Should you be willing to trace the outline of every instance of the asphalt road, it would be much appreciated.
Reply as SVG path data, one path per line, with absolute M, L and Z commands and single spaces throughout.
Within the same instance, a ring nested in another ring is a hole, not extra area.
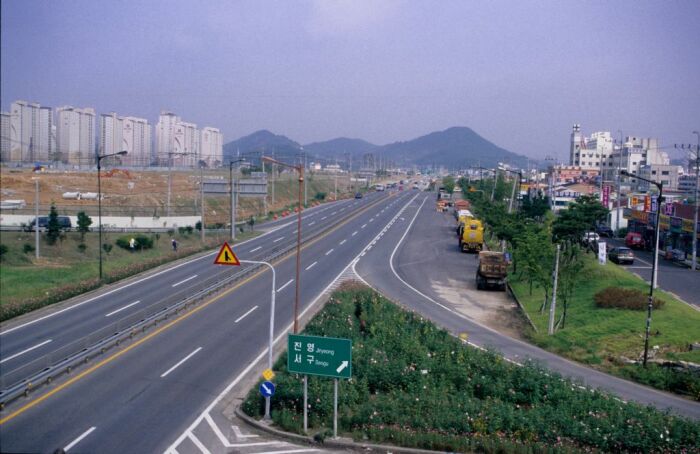
M 435 292 L 433 282 L 442 280 L 446 277 L 464 282 L 465 288 L 473 285 L 477 262 L 472 255 L 461 253 L 458 249 L 454 231 L 454 221 L 450 217 L 435 211 L 433 194 L 428 193 L 415 200 L 403 221 L 404 229 L 393 229 L 387 232 L 387 240 L 380 243 L 359 260 L 355 267 L 356 272 L 368 283 L 385 295 L 408 309 L 420 313 L 456 335 L 460 333 L 468 333 L 470 343 L 480 347 L 497 349 L 507 358 L 516 362 L 532 359 L 552 370 L 592 388 L 597 388 L 614 393 L 622 399 L 647 404 L 700 420 L 700 403 L 694 402 L 611 376 L 577 364 L 519 340 L 508 337 L 478 323 L 462 314 Z
M 82 370 L 75 371 L 74 375 L 8 407 L 1 414 L 0 436 L 2 452 L 50 452 L 59 447 L 71 447 L 71 452 L 156 452 L 165 450 L 189 425 L 193 416 L 197 414 L 255 359 L 266 350 L 269 331 L 271 273 L 263 270 L 199 305 L 193 310 L 173 319 Z M 307 244 L 302 252 L 301 303 L 303 310 L 343 271 L 354 257 L 384 229 L 409 198 L 418 193 L 404 192 L 396 194 L 382 194 L 349 203 L 366 210 L 327 220 L 334 228 Z M 294 285 L 288 283 L 295 277 L 295 260 L 292 254 L 274 264 L 277 274 L 276 336 L 287 332 L 293 317 Z M 160 275 L 152 280 L 167 279 L 154 286 L 162 292 L 171 291 L 173 281 L 189 277 L 187 273 L 203 274 L 212 271 L 208 261 L 194 261 L 195 269 L 174 276 Z M 65 313 L 77 313 L 93 304 L 88 303 Z M 267 235 L 267 243 L 276 238 L 277 233 Z M 111 306 L 98 314 L 103 318 L 106 311 L 115 309 Z M 244 248 L 251 250 L 256 243 L 250 242 Z
M 658 287 L 672 293 L 686 302 L 695 306 L 700 310 L 700 272 L 696 271 L 694 272 L 689 268 L 665 259 L 660 256 L 658 262 L 658 276 L 657 281 Z M 646 281 L 650 283 L 653 258 L 653 253 L 646 251 L 634 250 L 635 262 L 631 265 L 621 265 Z M 624 246 L 624 240 L 605 238 L 601 238 L 601 241 L 605 241 L 611 243 L 616 246 Z

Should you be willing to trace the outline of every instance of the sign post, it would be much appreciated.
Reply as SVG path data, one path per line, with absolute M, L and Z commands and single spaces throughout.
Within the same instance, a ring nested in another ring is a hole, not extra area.
M 337 412 L 338 378 L 352 378 L 352 344 L 350 339 L 288 334 L 288 372 L 304 374 L 304 432 L 308 430 L 307 423 L 308 419 L 307 390 L 308 375 L 316 375 L 334 378 L 334 437 L 337 437 Z

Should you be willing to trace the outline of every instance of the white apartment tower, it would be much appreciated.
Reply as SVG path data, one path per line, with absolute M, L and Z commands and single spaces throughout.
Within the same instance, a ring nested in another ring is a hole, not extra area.
M 219 129 L 211 127 L 205 127 L 201 130 L 200 155 L 200 159 L 209 167 L 219 167 L 223 162 L 223 136 Z
M 156 126 L 156 158 L 160 166 L 183 166 L 194 167 L 199 156 L 199 151 L 200 133 L 195 124 L 182 121 L 180 117 L 171 112 L 161 111 L 158 122 Z
M 58 147 L 57 147 L 63 161 L 73 165 L 92 165 L 95 161 L 95 111 L 91 108 L 75 108 L 71 106 L 57 107 L 57 129 L 56 136 Z
M 108 114 L 102 114 L 100 117 L 100 126 L 99 149 L 100 154 L 109 154 L 116 153 L 120 151 L 127 151 L 127 155 L 120 158 L 121 162 L 130 166 L 149 166 L 151 162 L 151 127 L 146 119 L 134 117 L 122 117 L 113 112 Z
M 610 180 L 609 171 L 612 167 L 613 143 L 611 133 L 607 131 L 594 133 L 588 138 L 583 137 L 580 132 L 580 125 L 575 124 L 571 135 L 570 150 L 570 165 L 579 167 L 583 170 L 595 170 L 607 176 L 605 177 Z
M 55 150 L 54 138 L 52 134 L 53 120 L 53 114 L 50 107 L 43 107 L 39 104 L 18 100 L 11 104 L 9 123 L 9 153 L 3 154 L 3 160 L 14 162 L 46 161 L 52 158 Z M 3 128 L 3 138 L 8 139 L 7 134 Z
M 10 153 L 10 146 L 11 142 L 10 137 L 10 132 L 11 114 L 8 112 L 0 112 L 0 161 L 4 162 L 9 161 Z

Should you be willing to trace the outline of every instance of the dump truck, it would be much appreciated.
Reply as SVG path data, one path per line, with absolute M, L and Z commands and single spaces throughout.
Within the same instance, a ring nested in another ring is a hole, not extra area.
M 496 288 L 502 291 L 506 291 L 507 263 L 504 252 L 482 251 L 479 254 L 479 262 L 476 274 L 476 281 L 477 289 L 482 290 L 488 288 Z
M 483 247 L 484 231 L 483 227 L 480 221 L 471 217 L 463 224 L 461 224 L 459 242 L 460 248 L 462 252 L 475 251 L 481 251 Z

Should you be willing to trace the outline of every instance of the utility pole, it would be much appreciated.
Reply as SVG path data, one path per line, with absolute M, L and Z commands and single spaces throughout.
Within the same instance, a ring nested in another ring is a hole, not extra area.
M 548 330 L 548 334 L 551 335 L 554 333 L 554 321 L 555 315 L 556 299 L 558 279 L 558 270 L 560 251 L 560 246 L 558 243 L 556 246 L 556 256 L 554 273 L 553 280 L 553 289 L 552 298 L 550 306 L 549 319 Z
M 304 207 L 308 206 L 308 197 L 307 190 L 308 184 L 304 183 Z M 307 167 L 307 155 L 305 150 L 304 153 L 304 157 L 303 155 L 304 161 L 304 166 L 303 166 L 306 171 Z M 302 149 L 303 151 L 303 146 Z
M 35 177 L 35 255 L 36 259 L 39 259 L 40 255 L 39 229 L 39 179 Z
M 692 131 L 697 137 L 697 143 L 695 155 L 695 168 L 696 172 L 695 179 L 695 197 L 694 217 L 693 230 L 692 253 L 692 270 L 697 270 L 697 240 L 698 232 L 697 228 L 698 222 L 698 211 L 699 203 L 698 199 L 700 192 L 699 193 L 700 179 L 700 132 L 696 131 Z
M 617 197 L 616 218 L 616 222 L 615 233 L 619 232 L 620 228 L 620 222 L 621 188 L 621 178 L 620 173 L 623 148 L 623 134 L 621 130 L 618 130 L 620 137 L 619 151 L 618 156 L 617 189 Z
M 204 242 L 205 240 L 205 219 L 204 196 L 204 191 L 203 166 L 201 161 L 200 164 L 200 188 L 201 222 L 201 241 Z

